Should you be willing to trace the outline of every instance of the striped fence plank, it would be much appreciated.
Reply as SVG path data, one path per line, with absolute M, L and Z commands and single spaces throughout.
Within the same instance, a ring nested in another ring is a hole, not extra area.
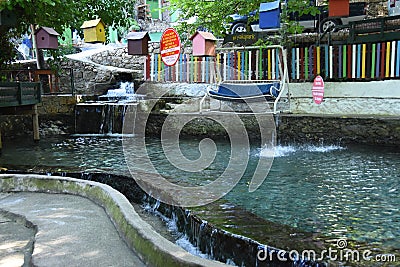
M 395 75 L 396 77 L 400 77 L 400 41 L 397 41 L 397 46 L 396 61 L 396 71 Z
M 292 81 L 310 81 L 317 75 L 322 75 L 326 80 L 347 79 L 385 79 L 400 78 L 400 40 L 372 43 L 340 45 L 316 45 L 293 47 L 289 50 L 289 74 Z M 164 81 L 198 83 L 212 83 L 215 77 L 226 80 L 280 79 L 279 63 L 282 59 L 277 49 L 266 49 L 258 48 L 253 50 L 227 51 L 219 53 L 214 57 L 195 57 L 189 54 L 181 54 L 176 65 L 169 67 L 165 66 L 159 54 L 150 54 L 145 61 L 145 69 L 144 76 L 145 80 L 162 82 Z

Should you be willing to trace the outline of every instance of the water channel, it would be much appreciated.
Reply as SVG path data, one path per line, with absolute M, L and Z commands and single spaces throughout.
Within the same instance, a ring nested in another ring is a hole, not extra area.
M 354 145 L 320 145 L 294 144 L 292 145 L 279 145 L 276 150 L 273 164 L 267 178 L 258 190 L 252 193 L 248 193 L 248 184 L 259 158 L 269 155 L 263 148 L 252 146 L 248 166 L 245 174 L 236 187 L 220 201 L 203 207 L 194 208 L 192 212 L 198 214 L 201 218 L 218 227 L 238 235 L 248 237 L 261 243 L 284 249 L 314 249 L 306 244 L 318 247 L 321 243 L 332 242 L 343 237 L 355 247 L 383 253 L 400 253 L 400 152 L 398 148 Z M 122 149 L 122 136 L 117 134 L 108 136 L 85 135 L 50 137 L 43 138 L 39 143 L 35 144 L 28 138 L 19 138 L 6 141 L 0 159 L 0 166 L 15 169 L 55 172 L 101 172 L 129 176 L 129 171 L 127 167 Z M 146 138 L 148 154 L 158 171 L 173 182 L 179 184 L 200 184 L 209 183 L 223 171 L 229 159 L 230 147 L 229 142 L 222 140 L 217 141 L 218 152 L 215 161 L 204 171 L 197 173 L 186 173 L 177 169 L 169 163 L 163 154 L 160 140 L 153 138 Z M 181 140 L 181 149 L 188 158 L 195 158 L 198 154 L 198 140 Z M 298 240 L 310 240 L 301 245 Z M 133 136 L 129 138 L 143 138 Z

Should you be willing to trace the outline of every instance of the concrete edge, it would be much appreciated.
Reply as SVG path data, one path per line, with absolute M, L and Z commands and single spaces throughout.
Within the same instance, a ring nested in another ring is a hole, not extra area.
M 136 213 L 133 207 L 124 195 L 107 185 L 95 182 L 66 177 L 35 175 L 27 174 L 23 175 L 15 174 L 0 174 L 0 192 L 25 192 L 60 193 L 77 195 L 88 198 L 104 208 L 106 212 L 129 247 L 139 254 L 143 261 L 152 266 L 203 266 L 207 267 L 220 266 L 226 266 L 225 264 L 215 261 L 200 258 L 189 253 L 182 248 L 164 238 L 158 233 Z

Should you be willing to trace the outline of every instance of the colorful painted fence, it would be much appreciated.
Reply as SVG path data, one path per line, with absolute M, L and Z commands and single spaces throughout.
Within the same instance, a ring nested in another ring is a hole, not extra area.
M 216 57 L 197 57 L 187 54 L 181 54 L 176 66 L 168 67 L 164 65 L 159 54 L 153 54 L 149 56 L 148 61 L 146 75 L 146 79 L 153 81 L 163 82 L 167 81 L 176 82 L 201 83 L 211 83 L 217 80 L 271 80 L 280 79 L 279 71 L 282 66 L 279 62 L 282 62 L 282 56 L 279 49 L 271 48 L 273 49 L 257 49 L 237 51 L 229 51 L 217 53 Z
M 344 80 L 376 80 L 400 78 L 400 41 L 359 44 L 328 45 L 295 47 L 288 50 L 288 62 L 289 74 L 291 82 L 312 81 L 317 75 L 321 75 L 325 80 L 337 81 Z M 217 80 L 268 80 L 279 79 L 279 68 L 283 66 L 282 61 L 282 57 L 279 53 L 279 49 L 249 49 L 251 50 L 221 51 L 215 57 L 194 57 L 188 54 L 181 55 L 177 64 L 172 67 L 166 67 L 163 63 L 159 54 L 153 54 L 149 56 L 147 63 L 146 80 L 165 82 L 211 83 Z
M 292 48 L 290 52 L 291 70 L 290 81 L 306 81 L 311 80 L 318 75 L 322 76 L 327 80 L 335 80 L 352 79 L 356 80 L 371 79 L 379 80 L 383 79 L 400 78 L 400 41 L 392 41 L 388 42 L 361 44 L 341 45 L 327 46 L 329 45 L 301 47 Z

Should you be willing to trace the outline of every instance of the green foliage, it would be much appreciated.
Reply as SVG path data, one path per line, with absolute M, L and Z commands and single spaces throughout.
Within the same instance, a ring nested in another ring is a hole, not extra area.
M 12 59 L 16 56 L 16 52 L 14 48 L 13 43 L 9 41 L 13 35 L 12 31 L 9 30 L 0 26 L 0 48 L 1 46 L 0 53 L 0 69 L 5 69 L 8 63 L 10 63 Z
M 258 8 L 259 4 L 262 0 L 251 1 L 245 0 L 233 0 L 225 1 L 215 0 L 217 1 L 191 0 L 171 0 L 171 10 L 180 12 L 180 18 L 184 21 L 195 17 L 197 19 L 192 25 L 184 22 L 177 27 L 180 32 L 184 32 L 192 34 L 199 28 L 205 28 L 213 32 L 215 36 L 220 36 L 224 35 L 226 30 L 223 26 L 232 20 L 228 15 L 237 13 L 242 14 L 246 14 Z
M 129 22 L 128 18 L 130 18 L 134 12 L 134 5 L 137 0 L 82 0 L 78 1 L 70 0 L 9 0 L 4 2 L 0 2 L 0 10 L 6 8 L 17 13 L 18 17 L 18 28 L 24 33 L 30 24 L 42 26 L 52 27 L 58 32 L 62 32 L 65 26 L 69 26 L 78 30 L 84 21 L 97 18 L 101 18 L 106 25 L 112 25 L 125 26 Z
M 273 42 L 270 40 L 268 40 L 258 39 L 256 43 L 254 43 L 254 46 L 260 46 L 261 48 L 265 48 L 270 45 L 273 45 Z
M 61 64 L 64 59 L 64 55 L 65 50 L 63 49 L 58 49 L 56 50 L 50 50 L 46 51 L 50 57 L 47 61 L 47 63 L 52 71 L 57 74 L 60 74 L 61 70 Z
M 177 28 L 180 33 L 184 32 L 192 34 L 198 29 L 206 29 L 214 33 L 214 35 L 222 37 L 226 34 L 227 29 L 225 28 L 232 19 L 229 15 L 234 14 L 239 14 L 243 15 L 248 14 L 252 11 L 259 9 L 260 3 L 265 2 L 269 2 L 270 0 L 216 0 L 212 1 L 196 0 L 171 0 L 171 7 L 173 11 L 180 11 L 182 21 Z M 299 33 L 303 30 L 297 23 L 289 20 L 288 12 L 297 12 L 301 15 L 306 14 L 316 14 L 319 12 L 317 8 L 309 6 L 310 0 L 289 0 L 287 6 L 282 2 L 282 21 L 285 26 L 281 30 L 281 34 Z M 198 19 L 192 24 L 184 23 L 189 19 L 194 17 Z M 249 18 L 249 20 L 258 19 L 258 14 L 253 18 Z
M 69 0 L 4 0 L 0 2 L 0 10 L 7 9 L 13 11 L 17 16 L 17 26 L 6 34 L 0 33 L 0 65 L 8 62 L 13 57 L 9 52 L 10 38 L 17 38 L 28 31 L 30 25 L 43 26 L 54 28 L 57 32 L 62 33 L 65 27 L 68 26 L 74 29 L 79 29 L 83 23 L 85 21 L 97 18 L 101 18 L 106 25 L 129 28 L 132 21 L 132 16 L 135 12 L 134 8 L 136 0 L 79 0 L 81 1 Z

